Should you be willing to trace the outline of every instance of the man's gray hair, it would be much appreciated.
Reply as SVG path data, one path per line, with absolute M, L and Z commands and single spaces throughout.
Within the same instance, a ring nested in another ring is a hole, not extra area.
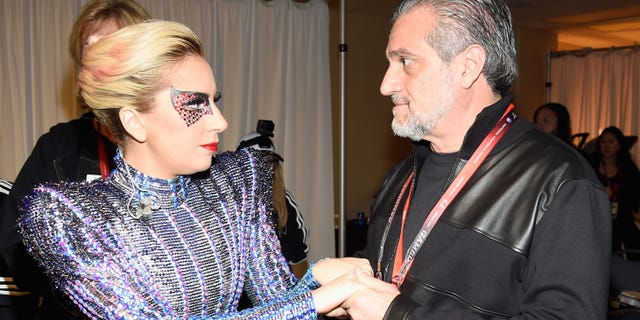
M 435 28 L 430 34 L 425 35 L 427 44 L 431 46 L 445 63 L 450 63 L 452 59 L 469 46 L 473 44 L 479 44 L 486 52 L 487 58 L 483 73 L 494 92 L 501 94 L 510 87 L 518 72 L 517 57 L 510 10 L 503 0 L 405 0 L 397 7 L 391 20 L 392 25 L 402 16 L 412 10 L 418 8 L 431 11 L 437 19 Z

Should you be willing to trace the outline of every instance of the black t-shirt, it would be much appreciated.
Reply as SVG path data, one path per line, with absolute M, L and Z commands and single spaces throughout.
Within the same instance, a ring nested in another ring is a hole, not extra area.
M 404 234 L 404 245 L 405 251 L 414 239 L 431 210 L 443 194 L 447 185 L 447 180 L 452 170 L 459 153 L 453 153 L 441 154 L 430 151 L 420 170 L 416 183 L 416 186 L 407 217 Z M 398 216 L 401 216 L 401 208 L 398 208 Z

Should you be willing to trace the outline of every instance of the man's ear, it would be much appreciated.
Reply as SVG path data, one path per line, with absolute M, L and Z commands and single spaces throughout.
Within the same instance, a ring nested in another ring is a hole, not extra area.
M 486 52 L 479 44 L 473 44 L 468 47 L 461 53 L 463 60 L 463 70 L 461 78 L 461 82 L 464 88 L 466 89 L 470 88 L 473 84 L 480 76 L 486 62 Z
M 133 108 L 129 107 L 122 107 L 119 111 L 119 117 L 122 124 L 125 130 L 132 138 L 141 143 L 146 141 L 147 137 L 147 132 L 146 119 L 144 115 Z

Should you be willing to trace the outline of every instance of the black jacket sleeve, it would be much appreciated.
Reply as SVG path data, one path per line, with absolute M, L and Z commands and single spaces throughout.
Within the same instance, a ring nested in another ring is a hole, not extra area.
M 609 215 L 601 213 L 609 210 L 606 195 L 601 188 L 585 180 L 567 182 L 560 189 L 548 210 L 538 223 L 528 259 L 526 271 L 522 276 L 521 283 L 523 294 L 520 313 L 507 318 L 497 317 L 492 319 L 510 319 L 514 320 L 537 319 L 578 319 L 597 320 L 606 318 L 611 237 L 611 224 L 608 219 Z M 396 298 L 387 311 L 385 319 L 408 319 L 461 320 L 486 319 L 469 310 L 460 309 L 453 312 L 437 313 L 428 305 L 414 305 L 404 302 L 408 297 L 401 295 Z
M 22 288 L 37 293 L 42 290 L 49 290 L 42 287 L 45 282 L 45 278 L 28 255 L 17 234 L 16 225 L 23 199 L 38 184 L 49 181 L 58 181 L 68 179 L 75 179 L 74 175 L 80 155 L 81 142 L 94 136 L 92 126 L 92 118 L 83 116 L 84 117 L 65 123 L 57 124 L 39 138 L 31 153 L 23 165 L 14 182 L 12 189 L 0 209 L 0 253 L 15 281 Z

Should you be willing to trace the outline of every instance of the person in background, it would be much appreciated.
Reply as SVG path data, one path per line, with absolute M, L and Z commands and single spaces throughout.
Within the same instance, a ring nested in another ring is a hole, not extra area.
M 609 126 L 603 130 L 596 140 L 595 144 L 597 147 L 589 160 L 600 181 L 605 187 L 610 201 L 611 215 L 614 220 L 621 219 L 627 222 L 631 221 L 631 214 L 634 202 L 637 197 L 637 191 L 640 190 L 640 173 L 637 166 L 633 161 L 626 145 L 624 135 L 620 129 L 614 126 Z
M 250 148 L 267 152 L 265 157 L 272 166 L 273 174 L 273 205 L 274 213 L 273 217 L 282 251 L 291 268 L 292 272 L 299 278 L 303 276 L 307 270 L 309 265 L 307 258 L 308 251 L 307 238 L 308 230 L 305 225 L 303 217 L 293 196 L 289 190 L 285 188 L 285 181 L 282 166 L 283 159 L 280 154 L 275 152 L 275 147 L 272 141 L 274 125 L 272 121 L 266 120 L 258 120 L 257 131 L 252 132 L 243 137 L 236 150 L 240 150 L 246 148 Z
M 12 187 L 13 183 L 9 181 L 2 179 L 0 179 L 0 203 L 2 203 L 7 195 L 8 195 Z
M 571 122 L 569 113 L 567 109 L 564 105 L 557 103 L 547 103 L 540 106 L 535 110 L 533 118 L 535 123 L 540 129 L 557 137 L 568 144 L 573 145 L 571 139 L 572 137 Z
M 622 298 L 632 292 L 637 298 L 640 291 L 640 248 L 640 197 L 638 197 L 638 190 L 636 190 L 636 196 L 633 201 L 632 217 L 625 218 L 621 217 L 613 222 L 613 253 L 611 257 L 611 267 L 610 278 L 612 314 L 621 315 L 625 315 L 625 317 L 614 317 L 610 319 L 623 319 L 628 320 L 639 319 L 640 313 L 640 309 L 636 308 L 626 308 L 630 303 L 627 299 Z
M 0 260 L 0 319 L 5 320 L 15 320 L 32 319 L 36 311 L 34 307 L 37 302 L 37 298 L 29 292 L 21 289 L 17 286 L 8 271 L 4 261 Z M 0 179 L 0 207 L 7 197 L 13 184 L 9 181 Z
M 1 216 L 0 229 L 0 253 L 14 279 L 19 286 L 43 297 L 39 308 L 34 304 L 33 309 L 39 309 L 37 317 L 45 319 L 68 319 L 76 317 L 71 310 L 65 307 L 65 303 L 52 296 L 52 290 L 42 272 L 35 265 L 20 242 L 16 230 L 16 222 L 18 215 L 18 209 L 24 196 L 40 183 L 50 181 L 86 181 L 101 177 L 107 177 L 114 165 L 113 159 L 116 148 L 108 131 L 95 118 L 92 112 L 88 111 L 77 119 L 55 125 L 46 133 L 41 136 L 15 179 L 15 183 L 7 199 L 0 209 Z M 112 32 L 124 26 L 142 22 L 151 18 L 145 9 L 133 0 L 93 0 L 84 4 L 74 21 L 69 38 L 69 50 L 76 72 L 79 72 L 86 47 L 89 40 Z M 78 103 L 84 108 L 85 104 L 78 94 Z
M 366 248 L 356 255 L 369 258 L 377 278 L 357 272 L 357 277 L 367 288 L 359 291 L 342 305 L 352 319 L 466 319 L 573 319 L 600 320 L 606 318 L 611 238 L 607 195 L 586 160 L 576 149 L 536 128 L 534 124 L 517 116 L 508 90 L 517 74 L 516 45 L 509 8 L 503 0 L 404 0 L 395 11 L 385 53 L 389 63 L 379 90 L 393 102 L 392 128 L 395 134 L 413 140 L 413 154 L 388 173 L 372 205 Z
M 622 218 L 614 222 L 613 229 L 613 248 L 615 254 L 621 255 L 624 259 L 634 261 L 640 261 L 640 197 L 638 197 L 638 193 L 640 190 L 636 189 L 635 192 L 636 196 L 632 198 L 631 216 Z
M 373 274 L 366 260 L 322 259 L 299 280 L 295 279 L 279 249 L 278 240 L 270 219 L 272 177 L 269 164 L 257 150 L 217 153 L 219 135 L 228 125 L 215 103 L 220 99 L 212 69 L 203 56 L 201 40 L 188 27 L 176 22 L 152 20 L 146 22 L 127 26 L 110 34 L 90 40 L 78 78 L 81 95 L 100 122 L 107 127 L 117 145 L 115 168 L 108 177 L 86 182 L 62 182 L 41 184 L 25 197 L 23 212 L 19 219 L 18 228 L 24 245 L 63 296 L 73 303 L 85 317 L 98 319 L 314 319 L 315 315 L 334 312 L 346 298 L 363 287 L 354 279 L 353 270 Z M 247 291 L 254 307 L 238 312 L 238 300 L 243 289 Z

